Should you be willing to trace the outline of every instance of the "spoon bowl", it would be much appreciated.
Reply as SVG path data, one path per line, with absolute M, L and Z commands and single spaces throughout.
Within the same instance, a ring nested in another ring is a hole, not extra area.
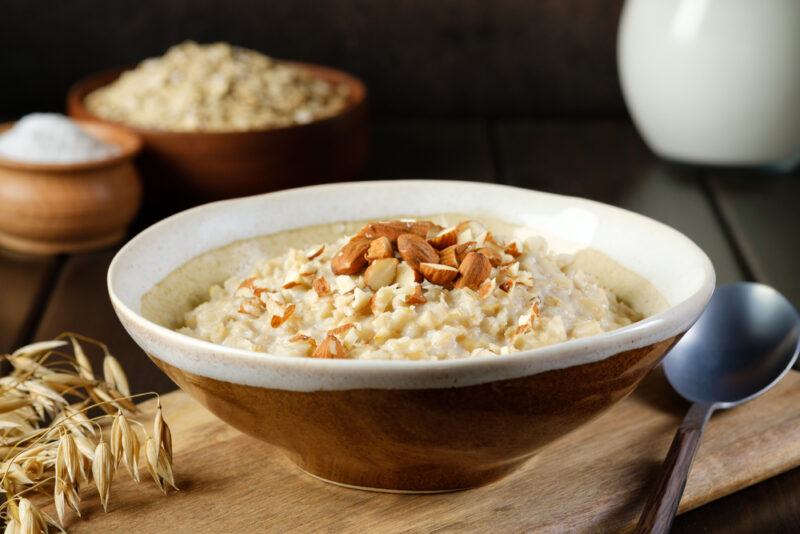
M 663 361 L 666 377 L 675 390 L 686 399 L 693 403 L 678 430 L 667 454 L 656 490 L 650 495 L 636 529 L 637 534 L 668 533 L 676 513 L 694 456 L 707 421 L 716 409 L 733 407 L 759 396 L 775 385 L 792 367 L 797 360 L 800 347 L 800 317 L 790 302 L 774 289 L 758 283 L 738 283 L 718 287 L 705 311 Z
M 715 292 L 705 312 L 668 355 L 663 363 L 666 376 L 673 388 L 682 396 L 692 402 L 714 403 L 717 408 L 729 408 L 750 400 L 769 389 L 783 377 L 797 360 L 800 337 L 800 321 L 792 304 L 778 292 L 767 286 L 755 283 L 737 283 L 720 287 Z

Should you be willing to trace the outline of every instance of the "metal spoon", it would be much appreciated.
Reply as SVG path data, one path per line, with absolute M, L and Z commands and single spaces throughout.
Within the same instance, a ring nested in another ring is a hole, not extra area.
M 664 371 L 669 382 L 681 396 L 693 403 L 677 432 L 664 462 L 657 490 L 650 495 L 636 529 L 636 533 L 665 533 L 669 531 L 682 496 L 691 464 L 707 421 L 715 410 L 731 408 L 761 395 L 777 383 L 789 370 L 797 359 L 800 346 L 800 317 L 794 307 L 778 292 L 767 286 L 754 283 L 737 283 L 720 287 L 715 292 L 706 311 L 664 359 Z

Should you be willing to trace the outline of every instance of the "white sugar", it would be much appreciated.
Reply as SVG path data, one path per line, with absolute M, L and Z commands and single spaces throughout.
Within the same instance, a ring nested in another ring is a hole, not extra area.
M 121 150 L 115 145 L 106 143 L 81 129 L 79 125 L 64 115 L 53 113 L 33 113 L 22 118 L 10 129 L 0 135 L 0 158 L 31 163 L 79 163 L 107 158 L 118 154 Z

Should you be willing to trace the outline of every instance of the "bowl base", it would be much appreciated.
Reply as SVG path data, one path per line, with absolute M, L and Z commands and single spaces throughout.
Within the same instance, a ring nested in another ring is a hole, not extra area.
M 298 469 L 304 473 L 318 480 L 337 486 L 343 487 L 349 489 L 359 490 L 380 493 L 405 494 L 432 494 L 451 493 L 471 489 L 470 487 L 447 489 L 426 490 L 422 489 L 418 490 L 408 489 L 397 489 L 361 486 L 349 484 L 328 479 L 310 472 L 295 464 Z
M 4 232 L 0 232 L 0 246 L 19 252 L 35 254 L 52 254 L 85 252 L 109 246 L 122 240 L 126 234 L 126 229 L 84 239 L 68 240 L 58 240 L 32 239 L 9 234 Z

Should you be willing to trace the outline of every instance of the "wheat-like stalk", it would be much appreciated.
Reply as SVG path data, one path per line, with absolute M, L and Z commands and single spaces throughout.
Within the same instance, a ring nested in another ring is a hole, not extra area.
M 154 393 L 132 395 L 122 366 L 103 343 L 77 334 L 65 333 L 53 340 L 30 344 L 0 358 L 9 362 L 12 368 L 11 374 L 0 377 L 0 493 L 4 493 L 5 501 L 0 507 L 0 517 L 5 523 L 5 534 L 36 534 L 49 531 L 51 527 L 63 532 L 68 507 L 80 518 L 80 488 L 91 482 L 96 486 L 101 504 L 107 512 L 111 485 L 121 463 L 135 480 L 139 482 L 140 449 L 144 448 L 145 465 L 159 489 L 165 494 L 170 486 L 176 489 L 172 467 L 172 438 L 159 401 L 150 434 L 139 421 L 132 418 L 136 411 L 135 398 L 158 395 Z M 34 492 L 52 497 L 58 520 L 51 518 L 29 499 Z M 103 379 L 97 377 L 82 343 L 98 348 L 103 354 Z

